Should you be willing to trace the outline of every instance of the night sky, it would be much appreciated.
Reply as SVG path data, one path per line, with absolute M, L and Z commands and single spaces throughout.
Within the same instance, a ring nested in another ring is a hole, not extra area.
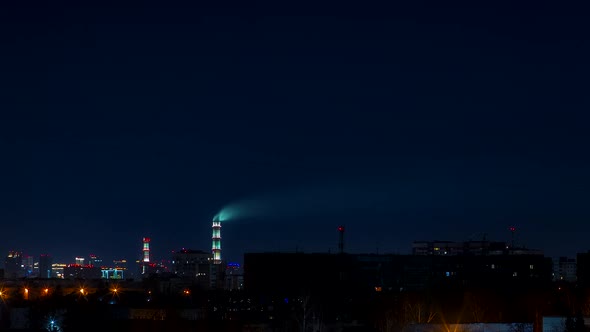
M 346 249 L 351 252 L 409 253 L 412 240 L 463 240 L 474 239 L 509 240 L 509 225 L 518 227 L 517 243 L 544 250 L 550 257 L 587 251 L 590 228 L 590 121 L 590 8 L 555 2 L 405 1 L 405 5 L 335 2 L 207 2 L 203 5 L 128 2 L 124 5 L 88 4 L 63 6 L 50 2 L 29 6 L 20 1 L 1 1 L 0 12 L 0 256 L 14 248 L 35 256 L 46 252 L 67 263 L 78 255 L 98 254 L 106 259 L 139 257 L 143 235 L 151 237 L 155 257 L 166 258 L 171 250 L 183 247 L 210 251 L 211 219 L 225 206 L 236 206 L 235 218 L 223 223 L 223 258 L 240 261 L 244 251 L 337 251 L 337 225 L 346 225 Z

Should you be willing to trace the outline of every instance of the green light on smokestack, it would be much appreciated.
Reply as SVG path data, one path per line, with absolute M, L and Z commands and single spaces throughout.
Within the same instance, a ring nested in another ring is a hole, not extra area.
M 221 223 L 220 219 L 219 214 L 213 218 L 212 229 L 212 244 L 213 264 L 221 264 Z

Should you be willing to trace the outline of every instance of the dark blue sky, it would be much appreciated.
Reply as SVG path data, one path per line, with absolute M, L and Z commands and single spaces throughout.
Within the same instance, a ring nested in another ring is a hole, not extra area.
M 519 242 L 557 256 L 588 250 L 590 182 L 589 132 L 590 22 L 587 8 L 548 2 L 523 3 L 414 1 L 405 5 L 384 5 L 338 2 L 285 4 L 252 2 L 194 5 L 137 3 L 122 5 L 30 6 L 2 3 L 0 10 L 0 219 L 2 223 L 0 254 L 14 248 L 36 255 L 45 251 L 65 260 L 92 252 L 108 258 L 139 256 L 141 236 L 151 236 L 156 256 L 167 257 L 167 251 L 180 247 L 210 249 L 210 220 L 224 205 L 246 199 L 274 205 L 272 215 L 227 222 L 223 229 L 224 256 L 238 260 L 244 251 L 296 250 L 317 251 L 337 250 L 337 224 L 347 225 L 347 249 L 357 252 L 408 252 L 413 239 L 463 240 L 486 233 L 490 239 L 508 240 L 507 226 L 517 225 Z M 300 199 L 302 210 L 294 214 Z

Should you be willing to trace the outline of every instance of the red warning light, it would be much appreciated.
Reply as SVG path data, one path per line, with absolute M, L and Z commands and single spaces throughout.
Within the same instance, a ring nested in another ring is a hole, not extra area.
M 338 229 L 339 232 L 343 232 L 344 231 L 344 227 L 343 226 L 339 226 Z

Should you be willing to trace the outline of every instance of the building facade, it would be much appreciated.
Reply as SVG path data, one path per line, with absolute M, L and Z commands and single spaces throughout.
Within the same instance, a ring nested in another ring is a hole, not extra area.
M 414 241 L 412 245 L 412 255 L 419 255 L 449 256 L 464 255 L 503 255 L 507 254 L 516 255 L 543 255 L 542 251 L 533 249 L 512 247 L 508 243 L 504 242 L 482 240 L 480 241 L 436 241 Z
M 194 280 L 198 286 L 204 289 L 212 288 L 213 282 L 216 278 L 216 270 L 214 266 L 214 254 L 198 250 L 182 249 L 177 251 L 173 252 L 171 259 L 172 269 L 171 268 L 173 274 L 181 278 Z
M 320 293 L 324 292 L 337 293 L 339 289 L 356 290 L 363 292 L 374 290 L 385 291 L 421 291 L 456 287 L 489 288 L 503 288 L 507 285 L 517 287 L 543 287 L 552 282 L 552 260 L 541 255 L 491 255 L 485 256 L 463 255 L 448 256 L 440 255 L 422 255 L 328 254 L 280 253 L 247 253 L 244 259 L 244 286 L 247 291 L 288 295 L 304 291 Z
M 576 282 L 577 278 L 577 269 L 576 258 L 560 257 L 554 260 L 554 280 L 559 281 Z
M 586 287 L 590 287 L 590 251 L 583 253 L 578 253 L 576 261 L 576 269 L 577 281 L 580 286 Z
M 64 268 L 63 277 L 66 279 L 102 279 L 102 273 L 100 268 L 89 265 L 71 264 Z
M 10 279 L 14 279 L 21 278 L 25 276 L 25 271 L 23 261 L 22 253 L 17 251 L 10 251 L 5 259 L 4 270 L 5 278 Z
M 38 276 L 40 278 L 51 278 L 54 276 L 52 270 L 52 257 L 46 254 L 42 254 L 39 258 L 38 271 L 39 269 Z

